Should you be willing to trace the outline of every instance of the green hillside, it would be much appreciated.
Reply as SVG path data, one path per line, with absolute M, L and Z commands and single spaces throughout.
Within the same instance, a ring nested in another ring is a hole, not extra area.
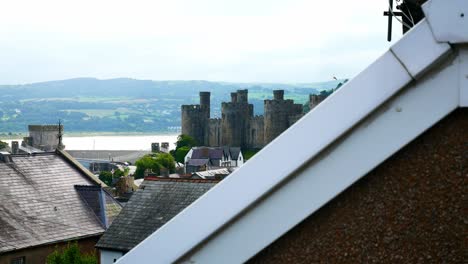
M 255 114 L 263 114 L 263 100 L 271 98 L 273 89 L 286 89 L 285 97 L 303 103 L 307 101 L 308 95 L 323 89 L 328 89 L 336 87 L 338 81 L 311 84 L 235 83 L 199 81 L 156 81 L 127 79 L 123 78 L 119 79 L 101 80 L 90 78 L 79 78 L 75 79 L 20 85 L 0 85 L 0 134 L 11 132 L 26 132 L 28 124 L 55 124 L 60 118 L 65 125 L 67 132 L 168 132 L 176 130 L 180 125 L 180 105 L 185 104 L 191 104 L 198 103 L 198 91 L 211 91 L 212 116 L 220 117 L 220 102 L 229 100 L 230 92 L 240 89 L 249 89 L 249 101 L 255 105 Z

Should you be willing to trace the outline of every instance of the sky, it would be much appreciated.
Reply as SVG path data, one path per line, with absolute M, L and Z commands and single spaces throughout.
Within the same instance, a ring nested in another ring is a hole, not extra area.
M 82 0 L 78 1 L 52 0 L 0 0 L 0 84 L 19 84 L 82 77 L 92 77 L 104 79 L 125 77 L 129 78 L 153 80 L 198 80 L 240 82 L 268 82 L 301 83 L 333 80 L 334 75 L 338 78 L 352 78 L 392 45 L 386 41 L 387 19 L 382 14 L 388 7 L 388 0 L 345 1 L 341 0 L 113 0 Z M 399 25 L 394 20 L 393 40 L 398 39 L 401 34 Z

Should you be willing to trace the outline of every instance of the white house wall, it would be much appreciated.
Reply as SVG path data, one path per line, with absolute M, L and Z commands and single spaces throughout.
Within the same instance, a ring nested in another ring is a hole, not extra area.
M 100 263 L 103 264 L 112 264 L 114 263 L 120 258 L 124 255 L 123 253 L 118 251 L 114 251 L 106 250 L 102 249 L 101 251 L 100 249 Z

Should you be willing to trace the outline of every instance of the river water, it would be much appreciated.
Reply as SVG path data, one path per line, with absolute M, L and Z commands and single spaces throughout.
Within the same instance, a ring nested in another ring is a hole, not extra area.
M 151 150 L 151 143 L 156 142 L 160 143 L 163 142 L 170 142 L 170 149 L 174 149 L 178 134 L 157 134 L 155 135 L 129 136 L 71 136 L 69 137 L 65 135 L 63 138 L 63 142 L 67 150 Z M 11 140 L 1 140 L 7 142 L 11 145 Z

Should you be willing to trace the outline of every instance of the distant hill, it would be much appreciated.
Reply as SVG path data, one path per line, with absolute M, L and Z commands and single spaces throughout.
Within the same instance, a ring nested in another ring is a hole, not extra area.
M 58 119 L 62 119 L 68 132 L 163 132 L 173 130 L 180 126 L 180 105 L 198 103 L 198 91 L 210 91 L 212 95 L 212 116 L 220 116 L 220 102 L 230 100 L 229 92 L 240 89 L 249 89 L 249 101 L 255 105 L 255 114 L 263 114 L 263 100 L 272 97 L 272 89 L 285 89 L 285 97 L 304 103 L 310 94 L 316 93 L 321 90 L 334 88 L 340 81 L 333 81 L 302 84 L 213 82 L 196 80 L 190 81 L 158 81 L 123 78 L 103 80 L 92 78 L 78 78 L 73 79 L 18 85 L 0 85 L 0 134 L 11 132 L 23 132 L 27 130 L 27 125 L 34 123 L 56 123 Z

